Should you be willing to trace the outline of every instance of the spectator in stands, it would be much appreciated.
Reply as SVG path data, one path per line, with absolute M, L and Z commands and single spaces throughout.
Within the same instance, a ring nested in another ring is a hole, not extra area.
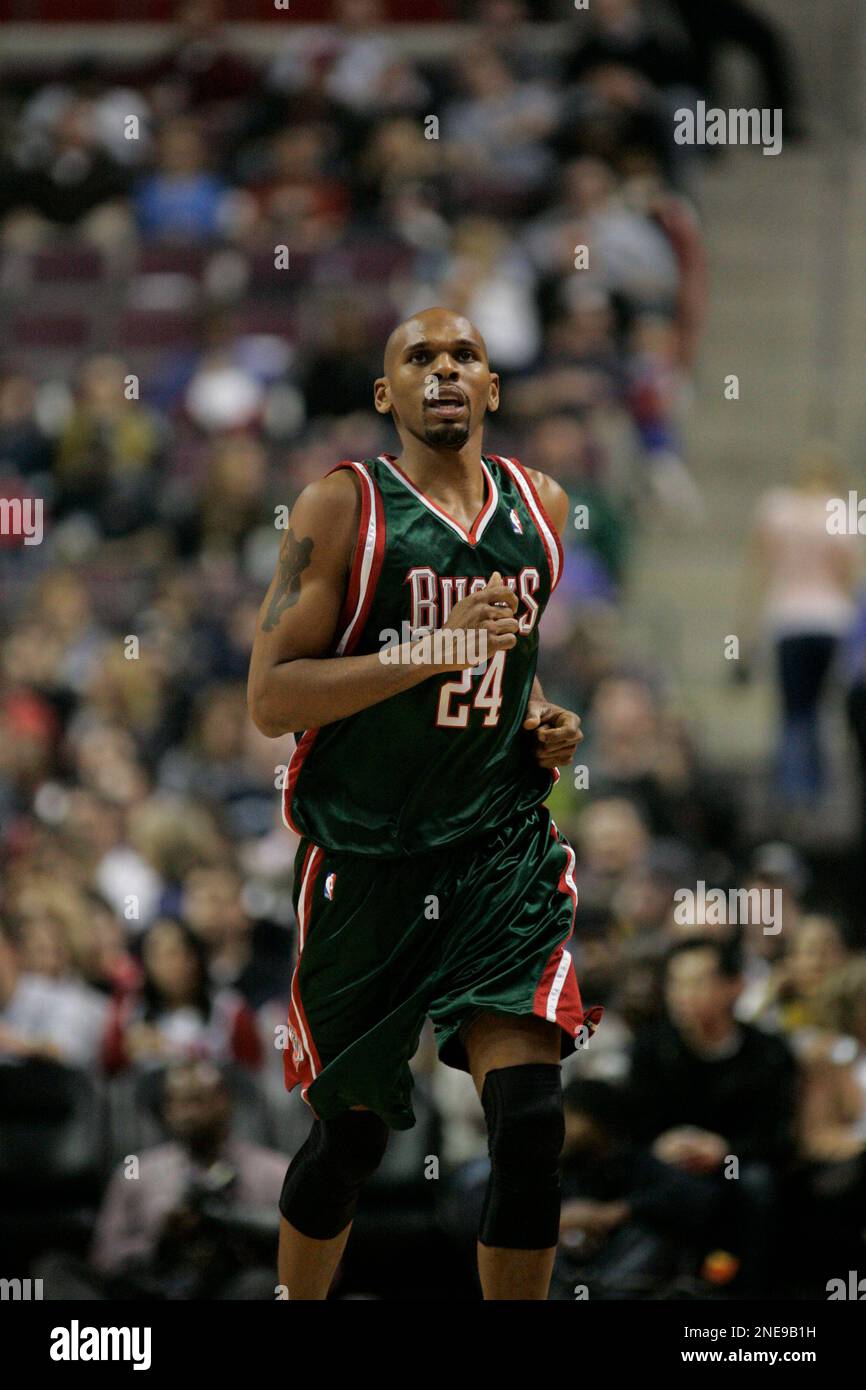
M 350 210 L 349 190 L 333 171 L 337 133 L 331 124 L 310 122 L 279 133 L 270 141 L 268 166 L 249 191 L 249 225 L 245 233 L 245 244 L 264 249 L 271 258 L 274 245 L 287 244 L 295 255 L 312 254 L 336 240 L 345 227 Z
M 237 870 L 228 865 L 194 867 L 184 880 L 180 905 L 184 920 L 207 948 L 210 978 L 216 985 L 234 988 L 254 1010 L 272 999 L 287 997 L 293 963 L 289 934 L 285 928 L 263 920 L 251 921 L 243 903 L 243 881 Z
M 375 378 L 374 359 L 366 317 L 359 303 L 346 300 L 323 306 L 321 317 L 317 326 L 315 345 L 310 352 L 302 372 L 302 384 L 309 418 L 336 417 L 353 411 L 369 410 L 371 397 L 371 381 Z
M 504 56 L 487 46 L 471 48 L 460 56 L 460 84 L 464 96 L 446 107 L 442 122 L 453 195 L 462 206 L 474 203 L 483 195 L 498 211 L 526 212 L 533 196 L 541 191 L 554 169 L 553 159 L 544 142 L 554 125 L 555 105 L 553 93 L 545 83 L 519 83 Z
M 211 130 L 227 137 L 239 117 L 235 108 L 256 87 L 257 73 L 237 50 L 225 26 L 225 7 L 221 0 L 180 0 L 175 13 L 175 24 L 167 50 L 129 74 L 130 78 L 150 91 L 157 110 L 189 109 L 206 122 Z
M 392 104 L 412 107 L 421 97 L 425 87 L 408 64 L 401 61 L 398 49 L 384 27 L 384 12 L 381 0 L 337 0 L 335 17 L 338 25 L 336 40 L 331 47 L 325 89 L 332 102 L 347 109 L 356 116 L 365 116 Z
M 53 442 L 40 423 L 36 409 L 37 399 L 36 382 L 31 374 L 13 371 L 2 376 L 0 380 L 0 478 L 11 473 L 17 477 L 38 479 L 43 486 L 47 484 L 53 456 Z
M 667 38 L 663 41 L 651 26 L 646 12 L 638 0 L 597 0 L 589 9 L 588 16 L 580 16 L 582 31 L 585 35 L 570 55 L 565 68 L 566 80 L 579 81 L 595 70 L 613 65 L 624 66 L 641 75 L 647 82 L 659 87 L 686 80 L 689 76 L 688 53 Z
M 106 1002 L 98 993 L 74 978 L 56 978 L 25 967 L 24 930 L 8 919 L 0 919 L 0 1054 L 9 1057 L 43 1057 L 85 1068 L 96 1068 L 106 1023 Z M 30 942 L 31 957 L 36 951 L 32 936 Z
M 628 1087 L 632 1132 L 640 1142 L 651 1144 L 654 1155 L 674 1169 L 714 1176 L 724 1205 L 724 1219 L 718 1233 L 723 1248 L 730 1249 L 741 1261 L 736 1290 L 743 1296 L 767 1296 L 770 1260 L 775 1241 L 779 1178 L 793 1157 L 797 1072 L 795 1058 L 784 1041 L 735 1020 L 733 1007 L 742 984 L 737 946 L 709 935 L 678 942 L 668 953 L 665 974 L 666 1019 L 638 1032 L 632 1047 Z M 729 1178 L 732 1159 L 737 1161 L 737 1179 Z
M 706 817 L 701 814 L 701 803 L 705 794 L 688 734 L 646 681 L 624 673 L 605 678 L 596 685 L 586 719 L 587 726 L 586 759 L 593 769 L 595 794 L 627 797 L 635 803 L 654 835 L 693 838 L 706 828 Z
M 82 99 L 60 102 L 36 147 L 12 150 L 12 164 L 5 169 L 0 214 L 3 218 L 0 240 L 11 251 L 29 251 L 50 243 L 62 228 L 74 228 L 81 237 L 111 251 L 124 247 L 131 230 L 129 214 L 124 201 L 129 181 L 127 171 L 100 146 L 92 101 Z
M 589 408 L 614 408 L 625 396 L 625 381 L 622 356 L 617 347 L 613 309 L 608 296 L 586 287 L 581 293 L 578 303 L 567 312 L 558 316 L 549 329 L 542 359 L 536 370 L 512 387 L 508 404 L 511 411 L 519 417 L 538 418 L 554 410 L 577 411 Z
M 142 234 L 147 238 L 172 238 L 208 242 L 227 228 L 227 186 L 220 177 L 208 171 L 205 147 L 198 125 L 191 118 L 179 117 L 167 123 L 159 134 L 156 170 L 140 181 L 135 192 L 136 217 Z
M 827 915 L 808 914 L 786 928 L 783 920 L 784 954 L 769 977 L 766 994 L 755 1016 L 755 1021 L 764 1025 L 768 1023 L 790 1035 L 821 1025 L 822 992 L 829 980 L 847 961 L 849 954 L 843 930 L 839 923 Z
M 125 1167 L 113 1174 L 94 1231 L 91 1271 L 66 1265 L 67 1297 L 89 1287 L 89 1296 L 147 1298 L 273 1298 L 278 1199 L 285 1172 L 285 1157 L 248 1142 L 232 1132 L 231 1102 L 224 1080 L 213 1064 L 200 1061 L 172 1065 L 164 1077 L 162 1109 L 169 1140 L 142 1153 L 134 1182 Z M 58 1297 L 56 1281 L 48 1281 Z
M 142 984 L 142 974 L 140 966 L 128 948 L 121 923 L 105 898 L 93 889 L 87 889 L 83 895 L 87 914 L 86 934 L 79 948 L 79 965 L 85 979 L 90 985 L 104 993 L 116 998 L 135 992 Z
M 647 829 L 634 803 L 623 797 L 608 796 L 595 798 L 581 814 L 577 829 L 578 860 L 580 880 L 596 905 L 608 905 L 622 877 L 643 859 L 648 843 Z
M 161 916 L 146 932 L 140 946 L 144 976 L 140 992 L 115 1001 L 106 1036 L 104 1065 L 112 1073 L 133 1064 L 145 1068 L 162 1065 L 167 1059 L 202 1057 L 217 1061 L 233 1061 L 255 1070 L 262 1062 L 262 1049 L 253 1015 L 235 991 L 224 987 L 216 989 L 209 982 L 206 948 L 184 922 Z
M 791 846 L 776 842 L 759 846 L 752 855 L 749 874 L 744 885 L 746 893 L 779 893 L 781 898 L 770 897 L 770 903 L 779 901 L 781 906 L 781 932 L 766 931 L 759 914 L 750 917 L 742 936 L 742 967 L 745 984 L 736 1004 L 736 1016 L 744 1021 L 761 1023 L 760 1015 L 772 986 L 775 967 L 781 964 L 785 942 L 795 934 L 802 919 L 802 899 L 808 876 L 803 860 Z
M 863 1233 L 866 1228 L 866 961 L 862 954 L 830 974 L 820 992 L 816 1009 L 821 1026 L 803 1039 L 800 1051 L 803 1079 L 799 1117 L 800 1147 L 803 1163 L 792 1181 L 790 1200 L 802 1217 L 798 1232 L 797 1252 L 815 1278 L 806 1292 L 824 1297 L 827 1273 L 855 1266 L 863 1252 Z
M 564 1090 L 566 1135 L 562 1158 L 563 1202 L 560 1229 L 560 1250 L 555 1271 L 554 1297 L 574 1299 L 576 1284 L 586 1284 L 590 1298 L 658 1296 L 660 1289 L 695 1271 L 700 1254 L 711 1238 L 710 1224 L 719 1208 L 719 1193 L 705 1175 L 673 1168 L 630 1137 L 627 1098 L 621 1090 L 603 1081 L 575 1077 Z
M 866 958 L 860 955 L 833 970 L 819 988 L 816 1011 L 821 1025 L 800 1051 L 805 1073 L 801 1112 L 802 1148 L 807 1159 L 824 1162 L 843 1162 L 866 1153 Z
M 60 435 L 55 466 L 56 514 L 59 521 L 75 513 L 87 512 L 106 538 L 125 537 L 154 524 L 156 517 L 156 499 L 160 483 L 159 466 L 166 440 L 160 421 L 138 398 L 138 381 L 127 374 L 127 364 L 119 357 L 100 355 L 90 359 L 82 369 L 79 398 Z
M 819 715 L 832 663 L 855 615 L 853 594 L 862 560 L 862 544 L 857 534 L 834 534 L 828 526 L 828 501 L 844 495 L 844 479 L 828 446 L 811 444 L 801 455 L 794 485 L 772 489 L 759 500 L 752 521 L 743 581 L 739 634 L 745 655 L 758 639 L 755 614 L 760 618 L 775 658 L 782 709 L 776 768 L 776 788 L 780 803 L 794 812 L 793 831 L 802 831 L 825 786 L 825 766 L 819 733 Z
M 581 567 L 580 591 L 590 597 L 613 598 L 624 577 L 632 526 L 625 507 L 608 492 L 605 476 L 606 457 L 593 434 L 590 419 L 563 412 L 547 416 L 536 424 L 528 435 L 522 459 L 527 465 L 553 475 L 569 494 L 571 523 L 564 543 L 572 549 L 563 582 L 573 586 L 575 567 Z
M 417 287 L 407 313 L 430 302 L 447 303 L 475 323 L 484 337 L 492 360 L 497 362 L 501 378 L 535 364 L 541 347 L 541 324 L 536 304 L 534 271 L 522 250 L 512 241 L 503 225 L 492 218 L 466 217 L 458 221 L 454 228 L 451 254 L 443 268 L 441 284 L 432 288 Z

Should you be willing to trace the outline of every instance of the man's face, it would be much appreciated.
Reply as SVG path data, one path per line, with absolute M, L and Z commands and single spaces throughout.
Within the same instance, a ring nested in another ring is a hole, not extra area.
M 240 899 L 240 887 L 234 875 L 218 868 L 192 870 L 183 883 L 183 910 L 185 918 L 195 933 L 209 945 L 216 947 L 222 945 L 231 934 L 239 934 L 244 930 L 246 923 Z
M 721 972 L 716 954 L 712 949 L 689 951 L 674 957 L 668 965 L 665 982 L 665 997 L 669 1013 L 673 1021 L 687 1028 L 711 1023 L 731 1013 L 741 982 L 724 976 Z
M 392 413 L 401 440 L 407 433 L 435 449 L 459 451 L 482 423 L 486 411 L 499 408 L 499 376 L 490 372 L 485 343 L 471 323 L 461 316 L 443 310 L 425 312 L 396 329 L 386 348 L 385 376 L 376 381 L 374 389 L 375 408 L 382 414 Z
M 218 1134 L 227 1124 L 229 1113 L 229 1102 L 221 1078 L 211 1067 L 203 1065 L 197 1067 L 181 1068 L 167 1075 L 164 1104 L 164 1115 L 168 1129 L 175 1139 L 188 1142 Z

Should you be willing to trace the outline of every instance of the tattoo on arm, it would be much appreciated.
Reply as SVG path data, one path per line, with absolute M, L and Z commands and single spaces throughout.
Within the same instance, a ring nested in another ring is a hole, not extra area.
M 282 613 L 296 603 L 300 595 L 300 576 L 302 571 L 309 566 L 314 541 L 309 536 L 299 541 L 295 536 L 293 531 L 290 527 L 286 534 L 280 553 L 278 581 L 262 625 L 264 631 L 270 631 L 278 625 Z

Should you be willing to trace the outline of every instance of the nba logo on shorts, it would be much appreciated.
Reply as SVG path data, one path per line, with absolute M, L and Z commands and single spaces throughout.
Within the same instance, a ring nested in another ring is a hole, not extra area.
M 304 1058 L 304 1051 L 299 1036 L 290 1023 L 287 1027 L 288 1036 L 292 1044 L 293 1056 L 293 1060 L 296 1064 L 302 1062 Z
M 324 897 L 329 901 L 333 899 L 336 876 L 336 872 L 332 871 L 326 875 L 324 886 Z
M 509 513 L 509 517 L 511 522 L 512 527 L 516 534 L 523 535 L 523 527 L 515 508 L 511 508 Z

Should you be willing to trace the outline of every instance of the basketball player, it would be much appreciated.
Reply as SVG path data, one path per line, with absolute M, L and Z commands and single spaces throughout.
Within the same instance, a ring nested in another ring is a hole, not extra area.
M 248 681 L 249 712 L 260 731 L 273 737 L 301 730 L 285 783 L 283 818 L 300 835 L 293 886 L 299 952 L 291 990 L 285 1070 L 287 1088 L 299 1085 L 316 1119 L 288 1170 L 281 1198 L 280 1277 L 291 1299 L 325 1299 L 347 1240 L 360 1188 L 384 1155 L 389 1130 L 413 1126 L 411 1060 L 426 1016 L 433 1020 L 441 1061 L 471 1073 L 486 1115 L 491 1171 L 479 1233 L 478 1266 L 485 1299 L 546 1299 L 559 1230 L 559 1157 L 564 1135 L 560 1062 L 595 1030 L 603 1009 L 584 1010 L 566 942 L 572 933 L 576 901 L 573 852 L 543 805 L 562 765 L 570 764 L 581 736 L 579 717 L 546 701 L 535 675 L 539 619 L 562 572 L 567 496 L 556 482 L 511 460 L 481 453 L 484 417 L 499 405 L 499 383 L 478 330 L 459 314 L 437 307 L 418 314 L 392 332 L 374 391 L 375 409 L 393 419 L 403 453 L 339 465 L 298 497 L 258 622 Z M 434 661 L 414 633 L 448 629 L 487 643 L 486 660 Z

